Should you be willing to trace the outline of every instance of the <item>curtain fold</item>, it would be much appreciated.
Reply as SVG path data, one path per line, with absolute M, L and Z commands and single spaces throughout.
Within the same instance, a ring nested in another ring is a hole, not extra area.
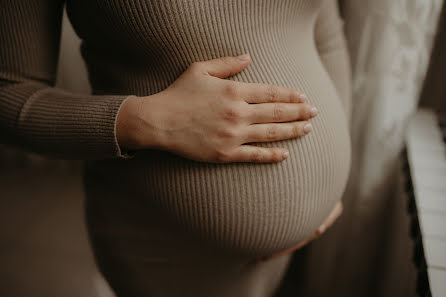
M 311 244 L 305 251 L 305 296 L 414 296 L 416 283 L 415 268 L 412 263 L 412 243 L 408 235 L 408 220 L 400 180 L 399 156 L 404 144 L 404 136 L 408 118 L 416 110 L 428 64 L 443 0 L 400 0 L 390 1 L 382 0 L 368 1 L 344 0 L 341 5 L 346 23 L 345 29 L 351 57 L 353 77 L 353 110 L 351 131 L 353 150 L 351 175 L 344 197 L 344 214 L 325 235 Z

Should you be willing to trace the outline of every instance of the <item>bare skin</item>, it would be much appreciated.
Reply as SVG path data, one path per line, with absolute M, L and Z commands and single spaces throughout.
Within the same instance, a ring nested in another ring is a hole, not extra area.
M 241 60 L 234 57 L 227 57 L 207 61 L 194 63 L 168 88 L 156 94 L 145 97 L 130 97 L 122 106 L 117 119 L 117 137 L 121 146 L 128 149 L 140 149 L 155 147 L 171 151 L 187 158 L 199 161 L 219 163 L 238 162 L 276 162 L 284 160 L 285 148 L 266 148 L 244 144 L 251 142 L 265 142 L 300 137 L 306 134 L 304 127 L 312 116 L 310 109 L 315 106 L 302 102 L 305 98 L 300 91 L 273 85 L 237 82 L 223 79 L 239 72 L 249 65 L 250 60 Z
M 305 102 L 306 96 L 298 90 L 269 84 L 245 83 L 225 79 L 245 69 L 251 61 L 249 54 L 236 57 L 224 57 L 191 64 L 181 76 L 165 90 L 149 96 L 141 97 L 133 96 L 124 101 L 119 111 L 116 124 L 116 134 L 120 147 L 126 150 L 136 150 L 154 148 L 170 151 L 189 159 L 208 163 L 254 162 L 263 163 L 284 161 L 289 155 L 288 149 L 279 147 L 267 148 L 251 145 L 250 142 L 269 142 L 301 137 L 311 132 L 312 128 L 309 120 L 318 114 L 316 107 Z M 322 226 L 329 226 L 330 216 Z M 314 238 L 313 235 L 305 244 Z

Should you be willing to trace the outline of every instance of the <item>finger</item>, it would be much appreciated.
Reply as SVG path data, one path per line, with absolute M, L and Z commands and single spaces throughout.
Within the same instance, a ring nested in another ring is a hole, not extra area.
M 306 101 L 306 95 L 299 91 L 289 88 L 269 84 L 249 83 L 239 83 L 243 85 L 241 94 L 243 99 L 248 103 L 273 103 L 277 102 L 288 103 L 302 103 Z
M 293 122 L 282 123 L 262 124 L 256 124 L 250 125 L 244 128 L 243 139 L 244 143 L 257 142 L 268 142 L 288 139 L 295 138 L 303 136 L 307 134 L 312 131 L 312 126 L 309 122 L 305 121 L 297 121 Z
M 241 71 L 248 66 L 251 60 L 249 54 L 245 54 L 237 57 L 229 56 L 213 59 L 205 61 L 197 62 L 195 64 L 200 70 L 209 75 L 214 76 L 220 78 L 225 78 L 233 75 Z
M 343 207 L 342 202 L 338 202 L 335 207 L 332 211 L 329 216 L 323 224 L 319 227 L 318 232 L 320 234 L 322 234 L 327 229 L 332 226 L 342 213 L 343 211 Z
M 252 104 L 248 105 L 249 114 L 248 119 L 251 123 L 262 123 L 283 122 L 299 120 L 307 120 L 313 117 L 317 114 L 317 109 L 312 105 L 304 103 L 303 104 L 285 103 L 266 103 L 264 104 Z
M 263 163 L 278 162 L 283 160 L 288 157 L 289 153 L 286 149 L 280 148 L 266 148 L 250 145 L 241 145 L 225 156 L 221 161 L 228 162 L 246 162 Z

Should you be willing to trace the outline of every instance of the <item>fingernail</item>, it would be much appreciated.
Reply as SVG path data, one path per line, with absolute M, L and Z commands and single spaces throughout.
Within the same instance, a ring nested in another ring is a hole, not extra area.
M 302 94 L 299 95 L 298 98 L 301 99 L 302 103 L 306 101 L 307 100 L 307 96 L 306 95 L 302 93 Z
M 323 234 L 326 230 L 326 228 L 325 224 L 322 224 L 318 229 L 319 234 Z
M 284 160 L 285 159 L 289 157 L 289 152 L 284 152 L 283 155 Z
M 308 123 L 304 125 L 303 129 L 305 133 L 309 133 L 312 129 L 312 125 L 309 123 Z
M 243 61 L 248 61 L 250 59 L 250 55 L 248 54 L 245 54 L 241 55 L 237 56 L 237 57 L 239 60 L 245 62 Z
M 312 117 L 316 116 L 318 113 L 318 111 L 316 107 L 312 107 L 310 110 L 310 113 Z

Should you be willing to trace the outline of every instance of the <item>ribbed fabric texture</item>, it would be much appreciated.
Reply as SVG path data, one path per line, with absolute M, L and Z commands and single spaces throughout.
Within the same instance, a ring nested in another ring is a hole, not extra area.
M 10 1 L 0 1 L 0 124 L 1 142 L 22 147 L 31 151 L 55 157 L 67 159 L 103 159 L 119 157 L 126 159 L 127 155 L 121 152 L 115 134 L 115 123 L 118 110 L 122 103 L 128 96 L 123 95 L 95 96 L 87 96 L 69 93 L 53 87 L 55 79 L 58 58 L 62 12 L 64 1 Z
M 167 88 L 192 62 L 249 52 L 253 62 L 244 70 L 228 79 L 237 81 L 275 84 L 302 90 L 319 110 L 318 116 L 311 120 L 314 131 L 303 137 L 285 141 L 254 144 L 267 147 L 288 147 L 291 156 L 286 161 L 272 164 L 237 163 L 231 164 L 206 164 L 185 159 L 167 152 L 150 150 L 140 152 L 131 160 L 112 160 L 92 162 L 89 167 L 102 172 L 103 178 L 125 175 L 129 192 L 138 187 L 144 194 L 143 198 L 156 203 L 160 210 L 186 229 L 204 239 L 226 248 L 254 255 L 263 255 L 293 246 L 316 230 L 342 196 L 350 168 L 350 141 L 348 124 L 350 111 L 350 77 L 347 52 L 336 0 L 210 0 L 206 1 L 136 0 L 75 0 L 67 2 L 68 14 L 76 31 L 83 40 L 82 54 L 87 64 L 94 95 L 85 97 L 49 87 L 54 79 L 62 1 L 37 0 L 23 1 L 8 0 L 0 2 L 1 33 L 0 78 L 11 82 L 0 89 L 0 125 L 11 135 L 18 135 L 18 141 L 37 151 L 60 156 L 90 159 L 104 159 L 120 155 L 114 135 L 114 122 L 120 105 L 129 95 L 146 96 Z

